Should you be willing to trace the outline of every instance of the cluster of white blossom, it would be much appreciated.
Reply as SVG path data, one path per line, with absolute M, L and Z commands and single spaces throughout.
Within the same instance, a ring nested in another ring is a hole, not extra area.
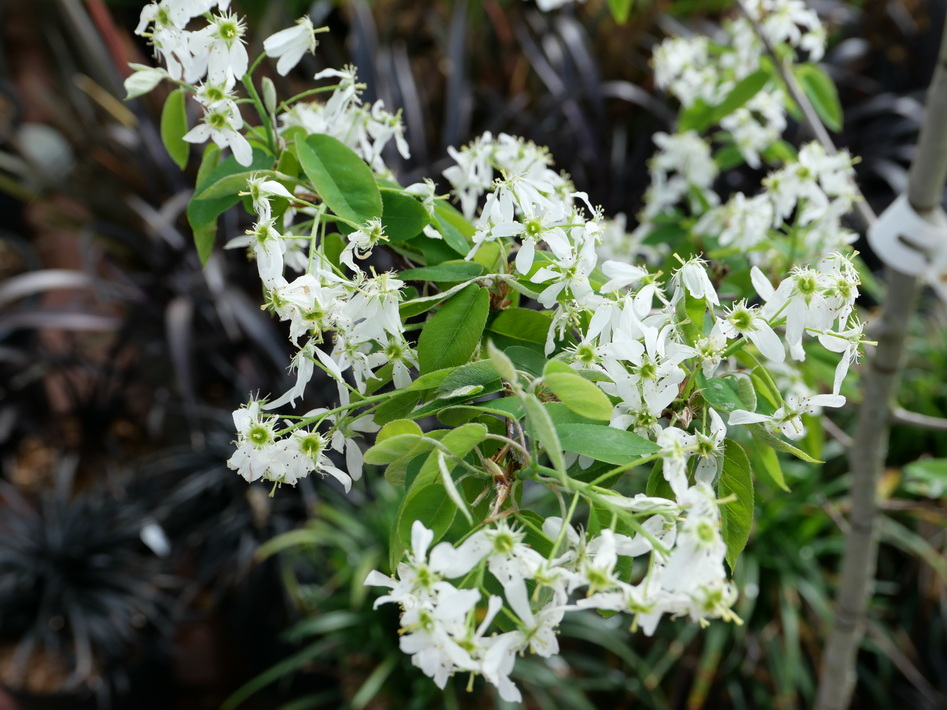
M 296 102 L 278 117 L 282 134 L 296 126 L 304 128 L 308 134 L 324 134 L 332 136 L 349 147 L 367 162 L 378 175 L 387 176 L 389 172 L 385 165 L 381 153 L 392 138 L 400 154 L 405 158 L 410 157 L 409 147 L 404 137 L 403 125 L 399 114 L 393 114 L 386 110 L 382 101 L 378 100 L 370 106 L 363 105 L 361 97 L 363 86 L 357 82 L 356 67 L 349 65 L 340 70 L 327 69 L 315 74 L 315 79 L 333 79 L 339 84 L 327 101 Z
M 288 423 L 281 436 L 275 418 L 262 413 L 299 400 L 318 365 L 337 381 L 340 401 L 346 406 L 350 400 L 346 373 L 361 393 L 376 368 L 391 364 L 395 386 L 404 387 L 410 382 L 409 368 L 416 366 L 415 352 L 405 338 L 398 309 L 403 283 L 388 273 L 365 273 L 358 262 L 368 258 L 377 243 L 386 240 L 379 219 L 372 220 L 349 234 L 340 261 L 350 270 L 346 274 L 329 262 L 318 239 L 322 213 L 276 181 L 255 175 L 246 185 L 257 220 L 246 236 L 230 240 L 228 247 L 250 247 L 266 294 L 266 306 L 289 325 L 289 338 L 298 349 L 291 362 L 297 383 L 274 401 L 253 400 L 233 414 L 238 435 L 237 450 L 227 464 L 249 481 L 261 479 L 292 485 L 314 471 L 336 477 L 347 488 L 361 475 L 361 450 L 352 437 L 378 429 L 363 417 L 339 417 L 327 435 Z M 185 83 L 204 110 L 203 120 L 183 137 L 185 141 L 197 143 L 211 139 L 221 147 L 229 147 L 240 165 L 252 163 L 252 150 L 246 135 L 235 86 L 248 72 L 244 19 L 228 11 L 229 0 L 163 0 L 145 6 L 136 33 L 148 37 L 167 70 L 138 66 L 126 84 L 132 97 L 147 92 L 163 79 Z M 363 109 L 354 68 L 320 71 L 315 79 L 334 78 L 338 83 L 325 103 L 297 103 L 275 117 L 282 131 L 301 125 L 307 132 L 331 134 L 352 148 L 380 174 L 388 174 L 379 154 L 392 137 L 403 155 L 409 155 L 399 116 L 386 112 L 380 102 Z M 277 60 L 277 72 L 285 76 L 316 45 L 315 30 L 308 17 L 302 17 L 295 26 L 275 33 L 263 42 L 264 54 Z M 346 456 L 348 473 L 334 467 L 326 454 L 327 445 Z M 194 19 L 203 16 L 208 23 L 200 29 L 188 29 Z M 281 217 L 276 217 L 273 200 L 284 202 Z M 324 343 L 329 333 L 331 348 Z M 296 225 L 298 217 L 309 219 Z M 265 109 L 275 115 L 275 106 Z
M 395 602 L 402 607 L 400 648 L 441 688 L 455 671 L 479 674 L 496 687 L 504 701 L 519 702 L 522 695 L 510 678 L 517 656 L 527 651 L 548 658 L 558 653 L 557 629 L 566 612 L 587 609 L 626 613 L 632 617 L 632 626 L 652 635 L 662 615 L 685 616 L 703 623 L 712 618 L 737 619 L 730 609 L 737 591 L 727 580 L 724 564 L 726 546 L 720 536 L 719 511 L 711 488 L 703 483 L 690 489 L 679 503 L 643 496 L 621 499 L 622 507 L 639 512 L 643 521 L 633 537 L 605 529 L 591 539 L 556 517 L 546 518 L 541 531 L 549 541 L 558 541 L 546 558 L 525 542 L 525 533 L 505 521 L 479 530 L 458 545 L 442 542 L 428 551 L 435 535 L 417 520 L 412 526 L 411 549 L 392 578 L 373 570 L 365 581 L 368 585 L 388 587 L 392 591 L 376 600 L 375 606 Z M 483 574 L 470 574 L 477 568 L 488 570 L 503 589 L 503 597 L 490 594 L 484 611 L 477 612 L 482 595 L 479 589 L 458 589 L 450 580 Z M 487 634 L 497 613 L 506 606 L 516 628 L 502 633 Z M 619 564 L 621 558 L 637 559 L 644 569 L 625 574 Z M 575 599 L 577 590 L 586 593 Z
M 293 404 L 302 397 L 318 366 L 336 380 L 341 405 L 350 403 L 350 386 L 346 379 L 346 372 L 357 390 L 363 393 L 375 370 L 386 365 L 391 365 L 393 381 L 398 388 L 406 386 L 411 382 L 410 369 L 417 365 L 415 351 L 406 339 L 399 311 L 403 282 L 388 272 L 377 274 L 364 272 L 355 260 L 368 258 L 376 244 L 384 238 L 378 219 L 347 236 L 348 242 L 339 259 L 351 270 L 347 275 L 332 265 L 315 239 L 303 240 L 310 247 L 307 259 L 292 262 L 303 272 L 290 280 L 287 276 L 287 243 L 294 245 L 301 241 L 291 225 L 282 234 L 275 229 L 271 200 L 276 197 L 299 202 L 281 183 L 261 177 L 250 177 L 248 190 L 258 221 L 245 237 L 239 237 L 228 243 L 229 247 L 249 246 L 253 251 L 266 297 L 266 307 L 289 324 L 289 336 L 297 351 L 292 360 L 297 382 L 280 397 L 261 406 L 267 410 Z M 350 421 L 344 419 L 336 423 L 332 441 L 334 450 L 345 453 L 352 477 L 358 479 L 361 471 L 361 450 L 353 438 L 336 436 Z M 237 446 L 252 451 L 256 443 L 250 438 L 241 436 Z M 318 220 L 319 211 L 308 204 L 298 210 Z M 239 472 L 250 481 L 249 469 L 241 467 Z M 377 431 L 377 427 L 363 425 L 359 431 Z M 238 410 L 233 417 L 244 417 L 243 410 Z M 296 483 L 285 476 L 279 482 Z M 307 229 L 315 235 L 318 224 Z M 320 470 L 336 474 L 320 464 Z
M 376 602 L 401 605 L 401 649 L 441 687 L 457 671 L 481 674 L 509 701 L 522 698 L 510 677 L 517 655 L 528 650 L 546 658 L 558 652 L 557 629 L 566 612 L 587 608 L 628 613 L 648 635 L 664 615 L 739 621 L 731 610 L 738 594 L 727 578 L 720 505 L 714 490 L 724 469 L 728 427 L 746 425 L 797 439 L 805 433 L 801 416 L 844 403 L 839 387 L 864 338 L 854 312 L 859 273 L 841 249 L 849 239 L 839 222 L 854 200 L 850 158 L 810 145 L 764 180 L 758 196 L 735 195 L 722 205 L 712 186 L 719 171 L 710 146 L 695 130 L 659 135 L 638 240 L 655 219 L 685 203 L 692 231 L 722 248 L 750 254 L 752 291 L 728 299 L 711 262 L 698 254 L 682 257 L 667 277 L 627 258 L 641 247 L 619 245 L 625 229 L 609 223 L 553 164 L 546 149 L 508 135 L 485 134 L 462 149 L 448 149 L 454 163 L 443 172 L 465 216 L 474 226 L 468 261 L 485 249 L 497 251 L 497 272 L 476 277 L 468 283 L 504 283 L 538 302 L 550 315 L 544 354 L 563 360 L 602 390 L 611 406 L 610 426 L 651 440 L 670 497 L 625 497 L 606 488 L 586 485 L 598 507 L 622 513 L 635 534 L 577 532 L 572 520 L 546 518 L 541 531 L 552 551 L 545 557 L 527 542 L 527 531 L 494 520 L 475 529 L 460 543 L 441 542 L 429 551 L 435 535 L 419 520 L 411 527 L 411 548 L 391 578 L 373 571 L 365 582 L 392 590 Z M 327 255 L 325 205 L 313 205 L 309 193 L 257 173 L 245 187 L 256 221 L 250 230 L 227 245 L 251 250 L 265 291 L 266 307 L 288 324 L 297 383 L 270 403 L 255 398 L 233 414 L 239 440 L 228 465 L 246 479 L 292 484 L 312 473 L 333 476 L 348 490 L 363 468 L 358 433 L 378 430 L 364 399 L 370 381 L 389 367 L 395 395 L 413 382 L 418 357 L 401 316 L 404 282 L 391 273 L 378 274 L 361 264 L 386 237 L 380 218 L 351 226 L 337 260 Z M 227 146 L 244 166 L 253 158 L 233 89 L 248 70 L 242 20 L 227 12 L 227 2 L 165 0 L 146 6 L 138 32 L 149 37 L 168 70 L 139 69 L 129 85 L 137 91 L 166 77 L 190 85 L 206 116 L 184 139 Z M 351 148 L 381 177 L 389 175 L 380 154 L 391 140 L 407 156 L 400 118 L 377 103 L 364 108 L 354 67 L 317 73 L 338 82 L 327 100 L 265 109 L 278 126 L 277 152 L 301 134 L 329 134 Z M 759 64 L 762 47 L 745 19 L 727 25 L 733 47 L 715 58 L 704 40 L 667 41 L 656 52 L 657 79 L 686 105 L 717 102 Z M 785 398 L 776 393 L 771 407 L 724 407 L 695 396 L 698 373 L 705 378 L 747 378 L 735 356 L 744 349 L 793 385 Z M 751 166 L 786 127 L 780 91 L 764 91 L 721 122 Z M 820 55 L 824 36 L 814 16 L 796 0 L 755 0 L 750 7 L 772 42 Z M 340 406 L 284 421 L 267 412 L 300 400 L 318 367 L 337 381 Z M 315 45 L 313 26 L 306 19 L 264 41 L 264 49 L 284 75 Z M 807 341 L 840 356 L 831 394 L 808 390 L 793 365 L 805 359 Z M 437 187 L 427 180 L 407 188 L 431 214 Z M 485 592 L 482 572 L 489 571 L 503 590 L 502 596 Z M 516 628 L 498 634 L 492 624 L 501 610 Z M 332 464 L 328 449 L 346 455 L 346 472 Z M 185 30 L 199 14 L 209 21 L 204 29 Z M 433 221 L 423 230 L 426 238 L 441 238 Z M 628 576 L 621 558 L 638 560 Z M 808 266 L 762 268 L 801 261 Z
M 747 255 L 755 264 L 800 261 L 816 261 L 826 255 L 845 248 L 856 239 L 857 235 L 842 225 L 842 218 L 849 213 L 856 198 L 856 190 L 851 156 L 844 151 L 830 155 L 819 143 L 809 143 L 802 147 L 796 160 L 769 174 L 762 182 L 763 191 L 750 198 L 741 192 L 733 193 L 726 203 L 705 211 L 693 228 L 696 233 L 715 237 L 720 247 L 732 247 Z M 769 239 L 777 234 L 787 238 L 774 241 Z M 786 253 L 786 243 L 791 251 Z
M 724 24 L 725 39 L 718 48 L 711 49 L 711 41 L 705 37 L 678 37 L 665 40 L 654 52 L 655 82 L 688 108 L 699 102 L 708 106 L 717 106 L 740 81 L 761 68 L 761 59 L 767 51 L 749 19 L 740 16 Z M 777 83 L 771 81 L 743 105 L 721 119 L 720 126 L 731 135 L 733 143 L 750 166 L 756 168 L 762 166 L 760 154 L 776 142 L 786 127 L 787 100 L 783 90 Z M 749 13 L 759 24 L 771 45 L 790 52 L 801 50 L 808 53 L 809 60 L 818 61 L 824 53 L 825 33 L 816 13 L 800 0 L 751 0 L 745 4 Z
M 166 70 L 134 65 L 136 72 L 126 82 L 130 97 L 148 91 L 164 78 L 190 85 L 194 90 L 192 96 L 203 107 L 202 121 L 183 137 L 189 143 L 203 143 L 210 139 L 221 148 L 230 148 L 239 164 L 246 166 L 252 163 L 252 148 L 243 133 L 244 125 L 234 87 L 248 72 L 249 59 L 245 44 L 246 25 L 243 18 L 228 10 L 231 0 L 162 0 L 146 5 L 141 12 L 136 34 L 147 37 L 159 59 L 164 61 Z M 292 27 L 276 33 L 264 41 L 265 55 L 278 59 L 277 71 L 284 76 L 298 63 L 306 52 L 313 52 L 316 46 L 315 31 L 309 17 L 303 17 Z M 193 19 L 203 16 L 208 23 L 199 29 L 187 29 Z

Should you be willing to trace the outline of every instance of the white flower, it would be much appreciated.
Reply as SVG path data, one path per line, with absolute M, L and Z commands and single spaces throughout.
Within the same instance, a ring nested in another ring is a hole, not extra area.
M 822 394 L 809 397 L 800 397 L 791 394 L 786 397 L 784 404 L 775 411 L 773 415 L 766 415 L 739 409 L 731 411 L 728 422 L 730 426 L 742 424 L 763 423 L 773 432 L 779 431 L 789 439 L 796 440 L 805 435 L 806 431 L 801 419 L 802 414 L 816 414 L 824 407 L 839 407 L 844 405 L 846 397 L 836 394 Z
M 412 663 L 433 679 L 436 685 L 443 690 L 449 677 L 457 670 L 478 671 L 481 667 L 458 642 L 458 638 L 465 638 L 467 620 L 480 598 L 480 592 L 475 589 L 458 589 L 446 584 L 439 590 L 435 602 L 407 608 L 401 618 L 402 634 L 399 644 L 401 651 L 412 656 Z
M 286 76 L 292 68 L 296 66 L 306 52 L 314 53 L 317 43 L 312 22 L 307 15 L 298 19 L 295 26 L 277 32 L 266 39 L 263 44 L 265 54 L 272 58 L 279 58 L 277 65 L 277 72 L 282 76 Z
M 251 399 L 244 407 L 233 412 L 233 420 L 238 436 L 237 449 L 227 462 L 228 467 L 236 471 L 250 483 L 262 477 L 269 467 L 271 458 L 277 447 L 275 433 L 276 417 L 262 415 L 260 400 Z
M 229 101 L 222 101 L 206 109 L 202 122 L 196 126 L 183 136 L 184 141 L 192 143 L 202 143 L 210 139 L 221 148 L 230 147 L 239 165 L 248 166 L 252 163 L 252 150 L 250 144 L 239 131 L 243 126 L 243 120 L 236 105 Z
M 211 18 L 211 24 L 191 35 L 189 44 L 197 66 L 206 67 L 208 79 L 213 82 L 223 81 L 229 70 L 237 80 L 242 79 L 248 68 L 249 61 L 243 37 L 246 31 L 246 26 L 243 20 L 233 13 L 222 13 Z
M 708 304 L 719 305 L 719 300 L 716 290 L 707 273 L 707 261 L 695 256 L 684 263 L 672 276 L 672 284 L 676 287 L 671 303 L 676 303 L 683 295 L 681 289 L 682 285 L 694 299 L 706 299 Z M 696 323 L 696 327 L 701 327 L 702 323 Z
M 357 230 L 347 235 L 348 243 L 339 257 L 341 262 L 345 264 L 357 274 L 362 272 L 356 264 L 353 258 L 365 259 L 370 255 L 375 245 L 380 241 L 387 241 L 380 218 L 372 218 Z
M 666 427 L 658 436 L 656 442 L 661 448 L 660 454 L 662 462 L 662 472 L 679 502 L 688 486 L 687 475 L 687 463 L 696 446 L 695 437 L 676 427 Z
M 726 314 L 724 318 L 718 318 L 717 323 L 723 335 L 732 339 L 742 335 L 755 345 L 766 358 L 774 362 L 783 362 L 785 358 L 785 349 L 781 341 L 767 321 L 760 312 L 760 308 L 747 306 L 746 301 L 742 300 L 735 304 Z

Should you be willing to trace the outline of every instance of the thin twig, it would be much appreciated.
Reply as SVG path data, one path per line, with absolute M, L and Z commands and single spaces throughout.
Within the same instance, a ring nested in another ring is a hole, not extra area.
M 828 434 L 842 445 L 847 450 L 851 448 L 853 441 L 851 436 L 831 420 L 827 417 L 824 417 L 822 423 L 823 427 Z
M 947 418 L 934 417 L 906 410 L 900 407 L 894 407 L 891 413 L 891 424 L 900 424 L 922 429 L 937 431 L 947 431 Z

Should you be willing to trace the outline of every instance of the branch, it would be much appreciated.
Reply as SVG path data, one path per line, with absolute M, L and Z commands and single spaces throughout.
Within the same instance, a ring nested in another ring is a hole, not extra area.
M 947 419 L 939 417 L 930 416 L 910 411 L 900 407 L 893 407 L 891 414 L 891 424 L 900 424 L 922 429 L 937 431 L 947 431 Z

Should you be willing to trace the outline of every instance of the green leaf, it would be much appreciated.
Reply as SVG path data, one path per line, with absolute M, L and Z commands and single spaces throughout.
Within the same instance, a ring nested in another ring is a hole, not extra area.
M 509 382 L 515 384 L 518 382 L 518 374 L 513 362 L 504 352 L 495 347 L 492 341 L 488 341 L 486 349 L 489 358 L 498 374 Z
M 489 311 L 489 291 L 474 284 L 470 284 L 445 302 L 438 312 L 426 322 L 422 329 L 418 342 L 418 357 L 419 369 L 422 374 L 443 368 L 458 366 L 466 363 L 475 351 L 482 335 Z
M 465 257 L 472 246 L 471 238 L 475 231 L 472 225 L 455 209 L 448 203 L 444 201 L 436 201 L 434 211 L 434 217 L 445 244 L 458 254 Z
M 236 196 L 241 192 L 246 190 L 248 180 L 253 176 L 263 177 L 280 182 L 290 190 L 292 185 L 300 182 L 289 176 L 273 170 L 247 170 L 226 176 L 212 184 L 195 197 L 196 199 L 205 200 L 210 200 L 223 197 Z
M 453 501 L 445 493 L 442 485 L 435 485 L 435 481 L 430 481 L 419 487 L 413 487 L 402 508 L 399 512 L 397 533 L 402 551 L 396 559 L 392 556 L 390 560 L 392 569 L 396 569 L 404 550 L 411 542 L 411 529 L 414 521 L 419 520 L 428 528 L 434 532 L 434 541 L 439 540 L 449 528 L 456 514 L 457 508 Z M 428 461 L 433 460 L 435 469 L 437 468 L 437 452 L 431 452 Z M 393 540 L 392 551 L 396 549 Z
M 763 70 L 759 70 L 748 75 L 738 82 L 721 103 L 714 107 L 711 117 L 711 124 L 717 123 L 723 118 L 743 106 L 765 87 L 770 78 L 770 72 Z M 704 131 L 709 125 L 699 129 Z
M 754 447 L 754 456 L 758 459 L 771 481 L 778 487 L 786 492 L 790 492 L 790 488 L 787 485 L 782 471 L 780 462 L 775 450 L 765 443 Z
M 543 382 L 569 409 L 584 417 L 595 420 L 610 420 L 613 409 L 611 401 L 596 385 L 574 372 L 550 372 L 547 365 L 547 370 L 543 377 Z
M 749 537 L 754 511 L 754 493 L 750 463 L 741 445 L 728 439 L 725 444 L 725 455 L 722 473 L 718 482 L 718 497 L 723 498 L 733 495 L 737 499 L 720 506 L 722 535 L 727 547 L 726 559 L 732 571 Z
M 542 354 L 530 348 L 515 345 L 504 347 L 503 351 L 509 359 L 513 362 L 517 369 L 522 370 L 537 377 L 541 375 L 548 360 Z
M 421 439 L 419 434 L 411 433 L 395 434 L 378 442 L 364 453 L 364 463 L 375 465 L 387 465 L 400 458 L 414 449 Z
M 735 144 L 729 143 L 716 152 L 713 157 L 715 163 L 722 173 L 744 163 L 743 155 Z
M 793 73 L 821 119 L 830 130 L 838 132 L 842 129 L 843 121 L 842 109 L 835 84 L 823 68 L 815 64 L 801 64 L 793 67 Z
M 700 370 L 697 375 L 697 385 L 704 400 L 718 411 L 731 412 L 737 409 L 746 409 L 751 412 L 755 411 L 755 406 L 750 407 L 748 399 L 741 396 L 741 387 L 734 377 L 724 378 L 716 377 L 707 379 Z
M 483 274 L 485 269 L 482 265 L 465 261 L 458 260 L 445 262 L 438 265 L 404 270 L 398 276 L 401 280 L 410 281 L 426 281 L 446 283 L 467 281 Z
M 480 360 L 455 368 L 442 382 L 437 389 L 437 395 L 442 396 L 456 391 L 463 388 L 480 386 L 482 391 L 492 388 L 489 386 L 500 382 L 500 374 L 491 360 Z
M 698 97 L 688 108 L 681 111 L 678 118 L 678 132 L 682 133 L 690 130 L 694 130 L 700 132 L 712 124 L 714 108 Z
M 824 463 L 802 450 L 785 441 L 772 433 L 761 423 L 746 425 L 754 437 L 758 441 L 767 445 L 775 450 L 790 454 L 808 463 L 819 464 Z
M 179 168 L 183 170 L 187 164 L 191 145 L 182 138 L 188 131 L 185 103 L 186 95 L 184 89 L 177 89 L 169 95 L 162 110 L 160 121 L 160 133 L 162 141 L 171 158 Z
M 559 440 L 563 450 L 573 452 L 618 466 L 625 465 L 639 458 L 650 455 L 659 450 L 657 445 L 630 431 L 624 431 L 603 425 L 593 424 L 570 424 L 559 427 Z
M 524 407 L 528 426 L 532 434 L 542 445 L 554 468 L 564 476 L 566 470 L 562 447 L 555 427 L 546 409 L 535 395 L 525 393 L 520 398 Z
M 764 70 L 759 70 L 750 74 L 737 83 L 718 105 L 711 106 L 699 99 L 679 115 L 679 131 L 696 130 L 699 134 L 718 122 L 723 118 L 744 105 L 765 87 L 771 76 L 769 72 Z
M 388 241 L 394 243 L 408 240 L 417 236 L 430 221 L 429 215 L 423 206 L 417 199 L 398 190 L 383 188 L 380 192 L 383 205 L 382 222 Z
M 657 460 L 652 468 L 646 487 L 646 495 L 650 497 L 659 497 L 674 501 L 676 497 L 666 478 L 663 476 L 663 460 Z
M 391 569 L 395 569 L 410 541 L 411 527 L 415 520 L 419 520 L 435 533 L 435 541 L 444 535 L 454 518 L 457 508 L 444 491 L 439 481 L 441 472 L 436 451 L 432 451 L 427 457 L 417 474 L 410 483 L 409 489 L 396 516 L 390 552 Z M 487 428 L 479 423 L 470 423 L 447 432 L 440 442 L 458 458 L 463 458 L 486 436 Z
M 633 5 L 633 0 L 608 0 L 609 8 L 614 19 L 620 24 L 624 24 L 627 20 Z
M 402 420 L 396 420 L 388 423 L 380 429 L 376 435 L 376 444 L 394 436 L 406 434 L 413 434 L 420 437 L 423 433 L 418 424 L 413 421 L 404 419 Z
M 492 332 L 506 337 L 513 341 L 522 341 L 544 345 L 551 322 L 551 317 L 548 313 L 524 308 L 510 308 L 499 312 L 489 325 L 488 330 Z
M 196 247 L 202 264 L 206 264 L 212 250 L 216 233 L 217 218 L 225 211 L 239 202 L 240 198 L 235 193 L 228 196 L 211 199 L 193 198 L 187 206 L 187 217 L 194 233 Z M 195 194 L 199 195 L 210 186 L 229 176 L 248 171 L 248 167 L 240 165 L 232 155 L 211 169 L 212 162 L 220 154 L 207 151 L 200 169 Z M 272 168 L 273 157 L 257 147 L 253 152 L 253 159 L 249 168 L 250 172 Z
M 403 419 L 410 414 L 417 404 L 419 399 L 418 393 L 409 391 L 402 393 L 394 394 L 388 399 L 379 404 L 373 411 L 375 424 L 384 425 L 395 420 Z
M 357 225 L 362 225 L 372 219 L 381 217 L 383 212 L 382 198 L 371 170 L 368 166 L 355 152 L 333 137 L 321 134 L 313 134 L 296 144 L 298 157 L 303 170 L 326 205 L 335 214 Z

